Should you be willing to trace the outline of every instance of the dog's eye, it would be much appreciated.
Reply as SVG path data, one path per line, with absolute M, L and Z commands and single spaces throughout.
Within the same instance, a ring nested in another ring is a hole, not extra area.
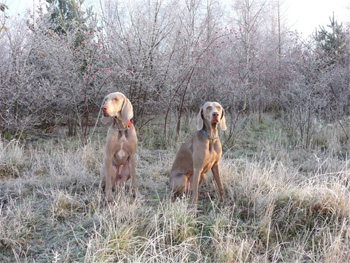
M 208 111 L 210 111 L 212 108 L 212 106 L 209 106 L 205 109 Z
M 220 106 L 216 106 L 216 108 L 219 112 L 221 109 L 221 107 Z

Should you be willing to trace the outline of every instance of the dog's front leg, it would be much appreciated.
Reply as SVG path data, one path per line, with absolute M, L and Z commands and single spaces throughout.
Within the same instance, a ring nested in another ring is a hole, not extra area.
M 192 180 L 193 186 L 192 184 L 193 189 L 192 196 L 192 205 L 193 203 L 196 209 L 197 202 L 198 198 L 199 184 L 200 178 L 203 170 L 205 158 L 205 152 L 203 152 L 201 146 L 200 148 L 198 144 L 194 146 L 194 150 L 192 154 L 193 162 L 193 176 Z
M 129 161 L 128 163 L 129 167 L 130 175 L 132 182 L 131 181 L 132 189 L 133 193 L 136 194 L 137 192 L 137 188 L 136 173 L 136 167 L 135 154 L 134 154 L 129 157 Z
M 192 183 L 193 188 L 192 197 L 192 204 L 196 205 L 195 206 L 195 208 L 197 203 L 198 197 L 198 192 L 199 184 L 201 169 L 195 168 L 193 174 Z
M 220 173 L 220 169 L 218 163 L 217 163 L 212 167 L 212 171 L 214 179 L 215 180 L 219 191 L 221 201 L 223 198 L 224 192 L 224 188 L 222 183 L 221 180 Z
M 111 181 L 113 176 L 112 173 L 112 157 L 106 157 L 104 163 L 106 171 L 105 185 L 105 189 L 106 199 L 108 203 L 112 202 L 112 183 L 115 183 Z

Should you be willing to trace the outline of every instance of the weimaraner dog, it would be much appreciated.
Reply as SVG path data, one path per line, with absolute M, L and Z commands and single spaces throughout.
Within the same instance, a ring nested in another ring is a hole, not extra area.
M 205 178 L 205 174 L 211 169 L 215 180 L 219 190 L 220 197 L 222 198 L 224 193 L 224 188 L 221 181 L 220 176 L 219 161 L 222 154 L 222 148 L 218 133 L 218 127 L 219 123 L 222 131 L 226 130 L 226 124 L 224 110 L 220 104 L 216 102 L 206 102 L 201 108 L 197 116 L 196 124 L 197 128 L 197 132 L 190 138 L 190 140 L 183 144 L 177 154 L 170 173 L 170 186 L 172 191 L 173 197 L 179 196 L 192 191 L 192 203 L 196 205 L 198 197 L 198 189 L 199 185 Z
M 135 162 L 137 145 L 137 138 L 135 129 L 132 123 L 133 113 L 133 108 L 131 102 L 127 99 L 125 95 L 119 92 L 109 94 L 105 97 L 103 106 L 101 108 L 103 114 L 100 121 L 104 124 L 112 123 L 108 130 L 105 148 L 104 159 L 103 164 L 101 169 L 102 185 L 105 185 L 106 202 L 112 202 L 112 189 L 125 185 L 125 183 L 131 176 L 133 191 L 137 191 Z

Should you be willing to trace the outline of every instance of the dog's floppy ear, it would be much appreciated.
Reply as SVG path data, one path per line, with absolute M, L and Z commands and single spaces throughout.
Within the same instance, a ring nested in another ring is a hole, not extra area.
M 130 101 L 130 100 L 125 97 L 125 99 L 121 110 L 121 114 L 122 122 L 125 123 L 129 120 L 133 118 L 133 107 Z
M 203 118 L 202 114 L 203 110 L 203 107 L 201 107 L 199 113 L 197 115 L 196 122 L 196 126 L 198 131 L 203 129 Z
M 105 117 L 102 113 L 101 122 L 105 125 L 112 122 L 113 119 L 110 117 Z
M 225 131 L 227 129 L 226 125 L 225 112 L 223 108 L 222 110 L 222 114 L 220 122 L 220 127 L 222 131 Z

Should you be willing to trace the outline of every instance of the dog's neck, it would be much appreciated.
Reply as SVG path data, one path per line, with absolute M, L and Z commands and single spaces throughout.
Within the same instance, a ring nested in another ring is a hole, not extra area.
M 132 119 L 130 120 L 128 120 L 124 123 L 116 117 L 113 118 L 113 122 L 112 126 L 119 131 L 125 131 L 132 127 L 132 123 L 133 123 Z
M 203 135 L 209 139 L 209 140 L 213 141 L 217 139 L 219 139 L 218 132 L 218 123 L 212 124 L 209 122 L 205 121 L 203 125 L 202 131 Z

